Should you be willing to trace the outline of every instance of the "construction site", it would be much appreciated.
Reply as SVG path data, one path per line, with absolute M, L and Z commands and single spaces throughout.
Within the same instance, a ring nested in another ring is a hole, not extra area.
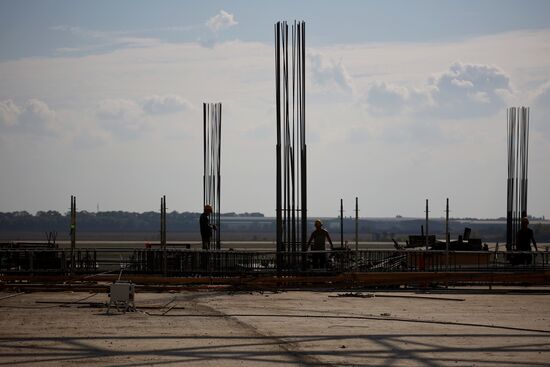
M 167 229 L 166 196 L 160 197 L 159 240 L 139 247 L 89 247 L 79 243 L 77 196 L 70 196 L 70 242 L 61 246 L 51 233 L 47 241 L 6 241 L 0 244 L 0 365 L 11 366 L 269 366 L 496 366 L 550 366 L 550 247 L 534 243 L 535 249 L 520 247 L 518 236 L 527 217 L 530 108 L 524 106 L 507 108 L 507 183 L 506 244 L 487 245 L 468 228 L 454 240 L 449 229 L 449 202 L 447 198 L 444 239 L 430 231 L 429 203 L 426 199 L 425 218 L 420 234 L 411 234 L 405 242 L 394 240 L 387 249 L 374 249 L 359 245 L 358 233 L 359 209 L 358 198 L 355 203 L 355 239 L 344 241 L 343 227 L 344 213 L 341 201 L 341 233 L 319 248 L 312 232 L 312 218 L 308 217 L 308 161 L 306 135 L 306 22 L 277 22 L 274 27 L 275 117 L 276 140 L 268 149 L 275 147 L 276 176 L 272 188 L 276 193 L 273 247 L 260 249 L 226 244 L 221 213 L 223 187 L 221 174 L 222 156 L 222 103 L 203 103 L 203 203 L 207 232 L 197 244 L 170 242 Z

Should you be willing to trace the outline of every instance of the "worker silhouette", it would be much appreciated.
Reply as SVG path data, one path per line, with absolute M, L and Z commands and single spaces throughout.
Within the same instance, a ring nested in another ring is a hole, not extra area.
M 318 218 L 315 222 L 315 229 L 312 233 L 307 244 L 308 248 L 311 246 L 312 251 L 326 251 L 326 242 L 327 239 L 330 245 L 330 249 L 333 250 L 333 244 L 330 236 L 328 232 L 324 229 L 321 221 Z M 322 269 L 326 268 L 327 264 L 327 253 L 313 253 L 312 255 L 313 269 Z M 311 245 L 312 241 L 314 245 Z
M 521 226 L 520 230 L 516 233 L 516 251 L 531 251 L 531 242 L 537 252 L 538 250 L 537 246 L 533 231 L 528 227 L 529 221 L 527 217 L 523 217 L 521 220 Z M 520 263 L 527 264 L 531 264 L 532 260 L 532 254 L 520 254 Z
M 210 223 L 210 215 L 213 211 L 212 205 L 207 204 L 204 206 L 204 210 L 199 219 L 200 228 L 202 243 L 202 250 L 210 250 L 210 243 L 212 236 L 213 230 L 217 230 L 216 225 Z

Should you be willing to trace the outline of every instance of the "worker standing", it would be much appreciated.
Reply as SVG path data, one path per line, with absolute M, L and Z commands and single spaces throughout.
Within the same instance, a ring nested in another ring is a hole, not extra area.
M 516 233 L 516 251 L 525 251 L 523 252 L 531 251 L 531 242 L 537 252 L 538 250 L 537 246 L 533 231 L 528 227 L 529 221 L 527 217 L 523 217 L 521 220 L 521 226 L 520 230 Z M 520 254 L 520 263 L 527 264 L 531 264 L 532 260 L 532 254 Z
M 212 231 L 217 229 L 216 225 L 210 223 L 210 215 L 213 211 L 212 205 L 206 204 L 202 213 L 199 220 L 202 243 L 202 250 L 210 250 L 210 243 L 212 236 Z
M 318 218 L 315 222 L 315 229 L 312 233 L 309 239 L 307 246 L 309 248 L 312 242 L 311 251 L 326 251 L 326 239 L 329 242 L 331 250 L 333 250 L 333 244 L 329 233 L 324 229 L 321 221 Z M 313 268 L 316 269 L 322 269 L 326 268 L 327 262 L 327 254 L 323 252 L 312 254 Z

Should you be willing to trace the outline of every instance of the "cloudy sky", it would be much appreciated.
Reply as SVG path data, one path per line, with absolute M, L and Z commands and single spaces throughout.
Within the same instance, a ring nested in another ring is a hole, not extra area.
M 506 215 L 506 107 L 526 105 L 531 107 L 529 182 L 529 213 L 550 216 L 550 120 L 550 2 L 546 1 L 129 1 L 0 1 L 0 211 L 68 210 L 70 194 L 77 195 L 79 209 L 145 211 L 158 209 L 161 195 L 167 195 L 168 210 L 199 211 L 202 203 L 202 102 L 221 101 L 223 105 L 222 211 L 259 211 L 271 216 L 275 214 L 275 108 L 273 24 L 279 20 L 306 20 L 307 61 L 307 122 L 309 211 L 311 216 L 337 216 L 341 197 L 350 216 L 356 195 L 360 199 L 361 216 L 423 216 L 425 198 L 430 199 L 433 217 L 442 216 L 446 197 L 451 198 L 451 216 L 496 217 Z

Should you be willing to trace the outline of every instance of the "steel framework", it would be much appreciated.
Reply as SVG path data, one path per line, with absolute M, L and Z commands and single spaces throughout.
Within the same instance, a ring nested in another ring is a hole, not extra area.
M 512 107 L 507 110 L 507 142 L 508 164 L 507 195 L 507 229 L 506 236 L 507 240 L 506 244 L 507 250 L 512 250 L 515 244 L 516 234 L 520 227 L 521 218 L 527 216 L 528 168 L 529 126 L 529 117 L 530 111 L 528 107 Z
M 222 107 L 222 103 L 203 103 L 203 145 L 204 163 L 203 186 L 203 205 L 210 204 L 214 210 L 211 216 L 211 223 L 215 225 L 217 230 L 213 231 L 213 235 L 211 241 L 211 249 L 215 249 L 219 250 L 221 248 L 220 233 L 220 214 L 221 192 L 221 176 L 220 172 L 221 164 L 221 127 Z
M 305 21 L 296 22 L 292 25 L 290 35 L 287 21 L 275 23 L 275 61 L 277 138 L 276 149 L 276 201 L 277 233 L 277 253 L 281 254 L 287 252 L 300 253 L 307 250 L 307 181 L 305 111 Z M 278 263 L 279 268 L 288 263 L 280 255 Z

